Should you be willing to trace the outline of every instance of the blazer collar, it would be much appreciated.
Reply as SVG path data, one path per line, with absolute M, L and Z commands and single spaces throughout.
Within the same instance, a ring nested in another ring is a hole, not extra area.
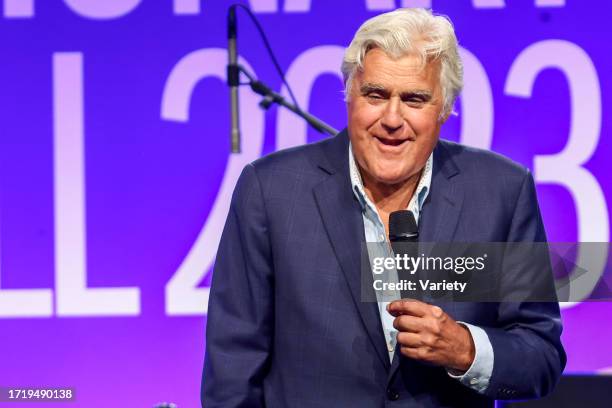
M 423 210 L 419 224 L 419 241 L 424 242 L 449 242 L 453 240 L 460 215 L 463 202 L 463 191 L 456 181 L 460 179 L 460 171 L 453 158 L 449 143 L 441 140 L 437 144 L 434 150 L 434 161 L 431 190 L 423 206 Z

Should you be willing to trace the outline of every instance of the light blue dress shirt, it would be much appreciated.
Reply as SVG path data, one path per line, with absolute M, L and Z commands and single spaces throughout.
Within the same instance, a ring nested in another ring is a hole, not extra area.
M 351 182 L 354 193 L 361 204 L 366 242 L 370 259 L 382 256 L 391 256 L 384 224 L 381 219 L 375 206 L 365 192 L 361 176 L 353 155 L 352 145 L 349 145 L 349 161 Z M 494 357 L 492 346 L 487 334 L 482 328 L 463 322 L 459 322 L 469 330 L 475 345 L 475 358 L 469 369 L 462 375 L 455 375 L 447 371 L 449 375 L 469 387 L 481 393 L 485 391 L 488 386 L 493 369 Z M 386 308 L 390 301 L 401 298 L 401 293 L 397 291 L 386 291 L 382 293 L 377 292 L 378 307 L 390 360 L 392 361 L 396 344 L 397 331 L 393 326 L 394 317 L 387 312 Z M 414 194 L 409 203 L 407 209 L 413 213 L 418 224 L 423 204 L 430 190 L 433 166 L 433 152 L 427 161 Z M 393 269 L 385 279 L 388 282 L 398 281 L 397 272 Z

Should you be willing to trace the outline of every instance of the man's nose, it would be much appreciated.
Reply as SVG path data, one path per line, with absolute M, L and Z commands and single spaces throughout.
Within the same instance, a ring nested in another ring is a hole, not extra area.
M 396 131 L 402 127 L 403 123 L 403 119 L 401 115 L 401 103 L 400 99 L 396 97 L 391 97 L 387 103 L 381 119 L 381 123 L 385 130 L 391 133 Z

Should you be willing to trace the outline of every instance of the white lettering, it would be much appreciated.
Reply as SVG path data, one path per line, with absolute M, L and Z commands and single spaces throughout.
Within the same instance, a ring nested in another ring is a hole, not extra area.
M 35 16 L 34 7 L 34 0 L 4 0 L 4 17 L 11 18 L 31 18 Z
M 252 11 L 256 13 L 274 13 L 278 12 L 278 0 L 249 0 L 250 6 Z
M 128 315 L 138 315 L 140 311 L 140 292 L 138 288 L 87 288 L 86 247 L 85 180 L 84 141 L 83 72 L 83 58 L 81 53 L 54 53 L 53 58 L 53 79 L 54 177 L 55 255 L 56 279 L 56 304 L 57 314 L 61 316 Z
M 565 0 L 536 0 L 536 6 L 539 7 L 564 7 L 566 2 Z
M 239 98 L 242 123 L 249 123 L 242 128 L 243 136 L 242 154 L 231 154 L 219 191 L 207 220 L 186 257 L 166 286 L 166 314 L 171 315 L 201 315 L 207 312 L 209 289 L 197 287 L 209 270 L 213 262 L 228 211 L 232 193 L 243 167 L 260 156 L 264 138 L 264 117 L 258 106 L 258 96 L 245 87 L 239 89 Z M 189 110 L 193 92 L 197 84 L 206 77 L 214 77 L 225 82 L 227 55 L 227 50 L 218 48 L 195 50 L 182 58 L 172 70 L 167 80 L 162 96 L 161 117 L 166 120 L 184 122 L 189 121 Z M 240 57 L 240 64 L 250 71 L 254 72 L 247 61 Z
M 479 8 L 502 8 L 506 7 L 505 1 L 503 0 L 473 0 L 473 3 L 474 7 Z
M 366 6 L 367 10 L 373 11 L 377 11 L 392 10 L 396 8 L 396 5 L 394 0 L 366 0 Z
M 52 314 L 52 291 L 49 289 L 1 289 L 1 278 L 0 281 L 0 318 L 11 317 L 9 318 L 24 317 L 50 317 Z M 1 263 L 2 255 L 0 252 L 0 279 L 1 277 Z
M 123 17 L 131 12 L 140 4 L 141 0 L 107 0 L 103 1 L 91 0 L 64 0 L 65 4 L 74 12 L 79 15 L 86 18 L 103 20 L 120 18 Z
M 460 139 L 462 143 L 470 146 L 485 149 L 490 149 L 492 144 L 494 121 L 494 106 L 492 92 L 490 82 L 485 69 L 476 56 L 464 48 L 460 47 L 460 53 L 464 66 L 464 88 L 460 96 L 461 112 L 461 135 Z
M 601 187 L 594 175 L 585 166 L 595 151 L 599 140 L 601 127 L 601 102 L 600 85 L 595 67 L 587 53 L 575 44 L 561 40 L 546 40 L 532 45 L 525 49 L 517 58 L 510 69 L 505 90 L 506 94 L 527 98 L 531 95 L 536 78 L 544 69 L 555 68 L 562 72 L 566 78 L 569 86 L 571 106 L 571 125 L 567 144 L 561 152 L 551 155 L 539 155 L 534 158 L 534 174 L 537 182 L 561 185 L 570 193 L 576 205 L 578 225 L 578 242 L 607 242 L 609 238 L 609 220 L 606 200 Z M 580 250 L 576 263 L 590 272 L 572 280 L 570 299 L 581 300 L 589 296 L 604 271 L 607 258 L 607 248 L 603 246 L 591 246 L 588 256 L 584 250 Z M 597 254 L 593 253 L 596 248 L 600 249 Z M 572 276 L 579 272 L 574 269 Z
M 196 15 L 200 13 L 200 0 L 173 0 L 173 10 L 175 15 Z
M 402 7 L 411 8 L 431 8 L 431 0 L 402 0 L 401 5 L 402 3 Z
M 337 46 L 319 46 L 307 50 L 297 57 L 288 70 L 286 76 L 288 83 L 292 84 L 295 96 L 301 108 L 307 111 L 314 82 L 320 75 L 327 74 L 336 75 L 340 81 L 339 89 L 342 89 L 342 78 L 340 67 L 345 48 Z M 307 143 L 307 135 L 308 125 L 303 119 L 286 109 L 278 110 L 277 134 L 277 150 L 300 145 Z M 281 94 L 288 99 L 286 87 L 282 87 Z M 341 98 L 340 91 L 337 98 Z

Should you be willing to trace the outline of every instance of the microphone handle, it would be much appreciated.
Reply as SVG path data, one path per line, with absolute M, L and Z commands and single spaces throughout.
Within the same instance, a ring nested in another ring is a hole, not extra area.
M 418 232 L 416 233 L 395 236 L 389 239 L 394 254 L 403 256 L 407 254 L 410 258 L 414 258 L 418 257 Z M 422 273 L 419 271 L 414 271 L 398 270 L 398 280 L 407 280 L 414 281 L 415 277 Z M 406 290 L 400 290 L 400 298 L 405 299 L 414 297 L 414 292 Z

